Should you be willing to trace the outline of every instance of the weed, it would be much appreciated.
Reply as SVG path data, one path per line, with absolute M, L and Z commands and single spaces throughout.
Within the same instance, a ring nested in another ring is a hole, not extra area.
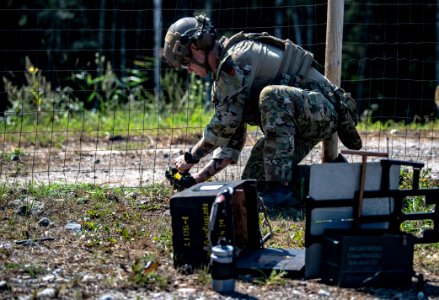
M 42 74 L 42 70 L 35 66 L 26 58 L 25 84 L 17 86 L 7 79 L 3 78 L 5 89 L 10 105 L 5 112 L 0 132 L 4 137 L 4 141 L 23 143 L 23 132 L 32 134 L 26 141 L 41 145 L 48 145 L 60 148 L 69 137 L 74 138 L 82 136 L 84 132 L 93 133 L 98 129 L 102 138 L 116 136 L 144 136 L 146 131 L 156 132 L 159 136 L 158 129 L 175 128 L 186 133 L 200 132 L 212 115 L 213 111 L 208 109 L 204 99 L 208 99 L 206 82 L 191 74 L 188 81 L 183 81 L 179 73 L 172 71 L 164 72 L 161 81 L 160 97 L 143 86 L 150 79 L 146 71 L 151 69 L 154 62 L 153 57 L 135 61 L 135 65 L 142 70 L 131 69 L 127 70 L 128 76 L 119 79 L 109 62 L 102 56 L 96 54 L 95 71 L 91 72 L 87 70 L 71 74 L 71 81 L 76 91 L 70 87 L 52 89 L 51 84 Z M 145 139 L 135 144 L 126 144 L 123 146 L 138 149 L 150 144 L 151 139 Z M 7 155 L 3 154 L 3 160 L 11 160 Z
M 118 230 L 123 239 L 126 241 L 130 239 L 130 233 L 128 229 L 124 227 L 123 227 Z
M 4 268 L 7 270 L 16 270 L 20 269 L 20 265 L 17 263 L 5 263 Z
M 90 209 L 92 210 L 88 210 L 87 212 L 88 216 L 92 219 L 98 219 L 100 217 L 100 213 L 96 210 Z
M 70 88 L 59 89 L 55 91 L 52 89 L 51 84 L 42 74 L 41 70 L 34 66 L 26 56 L 26 69 L 25 74 L 26 84 L 21 87 L 14 86 L 11 82 L 4 77 L 3 80 L 5 88 L 11 107 L 6 110 L 5 114 L 8 125 L 17 126 L 22 126 L 25 124 L 38 126 L 41 129 L 45 127 L 49 128 L 47 121 L 51 123 L 61 118 L 65 117 L 65 113 L 76 111 L 77 112 L 81 111 L 83 107 L 77 99 L 73 98 L 72 91 Z
M 12 152 L 8 153 L 7 152 L 2 154 L 2 159 L 5 161 L 19 161 L 23 155 L 25 155 L 23 151 L 19 148 L 14 148 Z
M 148 256 L 144 256 L 143 258 L 137 259 L 132 263 L 130 267 L 131 271 L 128 280 L 138 285 L 145 286 L 150 289 L 154 288 L 165 289 L 169 286 L 169 277 L 158 273 L 159 264 L 155 260 Z
M 207 266 L 202 267 L 204 268 L 199 268 L 195 270 L 195 278 L 196 282 L 204 286 L 207 286 L 211 284 L 211 275 L 209 271 L 209 267 Z
M 172 238 L 170 230 L 168 229 L 153 238 L 153 241 L 157 243 L 157 249 L 164 252 L 169 252 L 170 248 L 171 250 L 172 242 Z
M 91 231 L 95 231 L 99 228 L 98 227 L 94 222 L 90 221 L 85 221 L 84 223 L 83 221 L 83 226 L 85 230 Z
M 90 199 L 91 201 L 100 202 L 106 199 L 105 189 L 97 187 L 94 189 L 89 191 Z
M 4 183 L 0 183 L 0 201 L 4 200 L 7 194 L 9 193 L 10 189 L 7 184 Z
M 304 229 L 303 223 L 292 223 L 289 229 L 289 233 L 288 235 L 293 244 L 297 245 L 297 247 L 304 247 L 305 237 L 304 238 L 305 231 L 305 227 Z
M 41 266 L 34 264 L 30 264 L 10 263 L 6 263 L 4 267 L 5 267 L 5 270 L 13 270 L 21 272 L 21 273 L 29 275 L 31 278 L 35 278 L 39 275 L 46 274 L 47 270 Z
M 34 212 L 38 212 L 41 208 L 40 205 L 37 205 L 37 202 L 35 198 L 31 196 L 27 196 L 27 197 L 23 199 L 22 204 L 19 208 L 17 214 L 23 216 L 28 216 Z
M 284 277 L 288 274 L 284 271 L 280 271 L 272 270 L 270 274 L 267 276 L 264 272 L 260 271 L 260 272 L 262 276 L 259 277 L 255 279 L 255 283 L 262 285 L 269 286 L 279 285 L 283 285 L 286 283 L 286 279 Z
M 409 168 L 402 168 L 400 174 L 400 189 L 409 189 L 418 188 L 425 189 L 437 187 L 437 180 L 433 180 L 430 175 L 431 169 L 422 169 L 419 180 L 419 187 L 413 187 L 413 172 L 411 172 Z M 403 199 L 402 211 L 407 214 L 413 213 L 434 212 L 436 206 L 432 205 L 428 205 L 424 196 L 408 196 Z M 412 234 L 420 237 L 425 230 L 433 229 L 434 225 L 433 220 L 411 220 L 409 221 L 404 221 L 401 225 L 401 230 Z

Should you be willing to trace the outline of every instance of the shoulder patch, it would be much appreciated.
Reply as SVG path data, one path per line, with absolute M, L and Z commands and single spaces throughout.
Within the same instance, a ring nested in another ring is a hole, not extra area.
M 221 71 L 223 71 L 229 75 L 233 77 L 236 74 L 235 65 L 231 58 L 229 56 L 224 63 L 223 63 L 221 67 Z

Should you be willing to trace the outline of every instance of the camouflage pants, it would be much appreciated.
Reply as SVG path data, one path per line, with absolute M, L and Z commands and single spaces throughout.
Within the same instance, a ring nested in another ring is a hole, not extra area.
M 255 145 L 242 175 L 242 179 L 252 179 L 283 182 L 293 182 L 293 169 L 312 149 L 318 142 L 331 137 L 337 128 L 337 113 L 332 103 L 318 90 L 304 90 L 293 87 L 273 85 L 263 88 L 259 100 L 261 115 L 261 122 L 264 135 Z

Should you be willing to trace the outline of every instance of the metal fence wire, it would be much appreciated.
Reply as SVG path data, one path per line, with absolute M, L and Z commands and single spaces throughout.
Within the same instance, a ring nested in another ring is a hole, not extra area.
M 1 117 L 0 122 L 0 179 L 7 183 L 43 182 L 48 183 L 91 183 L 112 186 L 138 187 L 164 181 L 164 171 L 173 159 L 197 142 L 213 111 L 210 99 L 210 78 L 202 79 L 171 69 L 158 58 L 166 30 L 179 18 L 203 13 L 210 17 L 220 36 L 229 36 L 237 32 L 266 32 L 279 37 L 288 38 L 312 52 L 322 71 L 325 64 L 327 1 L 293 1 L 289 0 L 241 2 L 225 0 L 167 2 L 131 0 L 119 1 L 118 5 L 102 0 L 93 2 L 81 0 L 26 4 L 4 0 L 0 5 L 0 31 L 2 35 L 0 74 Z M 345 0 L 344 4 L 341 73 L 341 86 L 356 98 L 360 132 L 365 150 L 387 152 L 390 158 L 423 162 L 428 173 L 437 178 L 439 174 L 438 149 L 437 106 L 439 97 L 436 88 L 439 76 L 438 52 L 439 4 L 434 0 L 376 2 Z M 213 180 L 228 180 L 239 179 L 252 147 L 262 133 L 256 128 L 250 128 L 245 146 L 237 163 L 218 174 Z M 318 144 L 301 164 L 321 163 L 322 145 Z M 199 165 L 210 159 L 206 157 Z M 338 144 L 339 151 L 345 148 Z

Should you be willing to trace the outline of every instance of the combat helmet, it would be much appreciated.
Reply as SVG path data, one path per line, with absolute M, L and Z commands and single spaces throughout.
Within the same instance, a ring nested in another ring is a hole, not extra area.
M 197 48 L 204 50 L 206 55 L 212 50 L 215 44 L 216 36 L 217 36 L 215 28 L 210 23 L 209 18 L 203 15 L 200 15 L 195 17 L 186 17 L 178 20 L 170 26 L 165 37 L 164 47 L 162 51 L 162 58 L 173 67 L 176 68 L 189 64 L 192 60 L 189 47 L 193 42 Z

